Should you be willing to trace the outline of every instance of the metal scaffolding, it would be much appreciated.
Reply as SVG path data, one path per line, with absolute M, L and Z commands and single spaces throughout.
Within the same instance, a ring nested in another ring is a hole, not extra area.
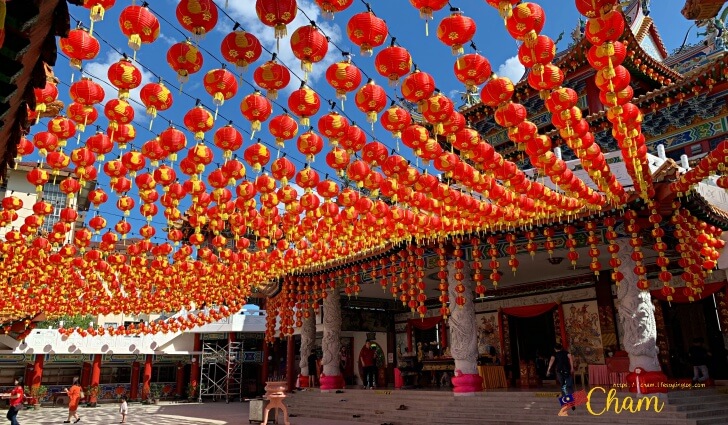
M 243 361 L 242 356 L 243 342 L 229 342 L 225 340 L 203 341 L 201 360 L 200 386 L 199 401 L 206 396 L 212 396 L 213 400 L 224 399 L 228 403 L 236 398 L 242 400 Z

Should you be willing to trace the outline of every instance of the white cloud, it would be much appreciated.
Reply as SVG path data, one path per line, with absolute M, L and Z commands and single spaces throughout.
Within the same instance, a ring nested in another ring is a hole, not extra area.
M 277 41 L 274 36 L 273 28 L 266 26 L 260 22 L 256 14 L 254 1 L 235 1 L 229 3 L 228 13 L 239 22 L 242 28 L 256 35 L 267 49 L 273 52 L 277 52 Z M 296 18 L 287 27 L 288 36 L 279 40 L 280 50 L 277 55 L 277 59 L 286 65 L 299 77 L 303 77 L 299 61 L 292 52 L 290 44 L 290 37 L 296 29 L 302 26 L 309 25 L 309 21 L 304 14 L 298 11 Z M 320 8 L 310 0 L 299 0 L 298 5 L 311 20 L 315 21 L 324 34 L 330 38 L 332 42 L 338 44 L 342 36 L 341 28 L 337 25 L 326 21 L 322 18 Z M 341 58 L 340 52 L 330 42 L 327 56 L 320 62 L 313 64 L 313 70 L 308 77 L 309 83 L 312 84 L 324 76 L 328 66 Z M 298 89 L 299 85 L 294 76 L 286 91 L 288 92 Z M 261 60 L 270 60 L 270 56 L 264 50 Z
M 85 64 L 83 69 L 84 73 L 91 77 L 96 82 L 102 86 L 105 92 L 104 104 L 118 95 L 118 89 L 109 82 L 108 75 L 108 70 L 109 66 L 119 61 L 122 56 L 114 51 L 109 51 L 103 61 L 90 62 Z M 135 122 L 146 122 L 148 119 L 146 115 L 146 109 L 141 101 L 140 94 L 141 87 L 150 82 L 156 81 L 156 77 L 151 73 L 147 71 L 137 63 L 135 64 L 142 74 L 142 82 L 139 87 L 130 92 L 129 104 L 135 109 Z
M 161 32 L 158 39 L 164 42 L 168 45 L 171 46 L 177 43 L 177 40 L 162 33 Z
M 512 56 L 514 57 L 509 58 L 502 64 L 498 68 L 496 74 L 500 76 L 508 77 L 514 84 L 520 81 L 525 73 L 525 68 L 519 61 L 517 56 Z

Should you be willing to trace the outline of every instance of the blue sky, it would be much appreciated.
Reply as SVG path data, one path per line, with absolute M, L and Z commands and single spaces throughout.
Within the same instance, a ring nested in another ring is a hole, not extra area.
M 433 75 L 442 93 L 454 95 L 464 87 L 453 76 L 454 55 L 435 36 L 437 23 L 450 12 L 443 10 L 436 13 L 430 25 L 430 36 L 425 38 L 425 25 L 418 12 L 406 0 L 369 1 L 373 11 L 388 23 L 390 34 L 396 37 L 398 44 L 408 49 L 419 68 Z M 255 33 L 269 50 L 275 50 L 274 31 L 258 22 L 253 0 L 230 0 L 226 13 L 233 19 L 220 12 L 217 28 L 200 42 L 205 60 L 204 69 L 191 77 L 181 92 L 170 87 L 176 102 L 172 109 L 160 114 L 182 128 L 183 115 L 195 105 L 195 98 L 212 109 L 212 98 L 202 87 L 202 79 L 206 71 L 220 67 L 220 41 L 232 28 L 235 20 L 246 30 Z M 333 21 L 323 19 L 317 6 L 310 0 L 299 0 L 299 6 L 310 19 L 314 20 L 333 41 L 326 60 L 315 65 L 309 83 L 322 97 L 321 113 L 329 112 L 324 99 L 337 100 L 323 76 L 328 65 L 340 59 L 341 54 L 337 47 L 354 53 L 354 62 L 393 97 L 399 95 L 399 87 L 389 87 L 385 78 L 376 73 L 373 67 L 374 57 L 362 57 L 346 36 L 346 24 L 351 15 L 367 10 L 362 0 L 356 0 L 348 10 L 335 16 Z M 461 8 L 466 15 L 475 19 L 478 27 L 474 42 L 481 53 L 489 59 L 495 71 L 515 78 L 523 71 L 515 58 L 518 45 L 508 34 L 497 11 L 482 1 L 453 0 L 451 5 Z M 161 77 L 172 86 L 179 87 L 175 74 L 166 62 L 166 52 L 172 43 L 183 41 L 187 35 L 175 18 L 175 10 L 178 2 L 174 0 L 150 0 L 152 11 L 170 22 L 160 19 L 162 35 L 153 45 L 143 45 L 137 56 L 146 83 Z M 118 17 L 122 9 L 131 4 L 131 0 L 119 0 L 106 14 L 104 21 L 95 24 L 95 33 L 101 40 L 101 52 L 97 59 L 83 67 L 87 73 L 100 80 L 106 79 L 106 68 L 120 57 L 109 45 L 131 56 L 132 52 L 119 28 Z M 660 0 L 659 6 L 653 1 L 652 13 L 669 51 L 680 46 L 689 28 L 688 42 L 695 42 L 697 29 L 679 13 L 685 0 Z M 563 50 L 571 40 L 570 33 L 577 26 L 579 15 L 571 0 L 540 0 L 546 14 L 546 24 L 542 33 L 555 39 L 564 31 L 564 38 L 557 47 Z M 254 90 L 252 76 L 254 68 L 270 58 L 270 54 L 265 52 L 260 60 L 242 74 L 243 81 L 237 95 L 222 106 L 215 130 L 232 119 L 239 128 L 248 129 L 250 124 L 241 116 L 239 109 L 240 100 Z M 395 146 L 394 139 L 377 124 L 371 129 L 350 95 L 345 107 L 345 113 L 367 131 L 370 139 L 374 136 L 390 148 Z M 137 140 L 132 145 L 139 147 L 168 126 L 163 118 L 156 118 L 151 132 L 142 106 L 136 105 Z M 122 215 L 115 207 L 116 198 L 108 187 L 108 178 L 100 173 L 100 184 L 112 195 L 102 210 L 112 228 Z M 298 60 L 290 53 L 289 37 L 281 41 L 280 59 L 301 77 Z M 71 70 L 66 59 L 60 57 L 55 70 L 57 76 L 67 85 L 71 80 Z M 299 169 L 303 167 L 303 157 L 296 151 L 294 139 L 283 150 Z M 324 157 L 331 147 L 326 143 L 324 149 L 313 165 L 322 175 L 331 171 L 325 164 Z M 88 9 L 71 6 L 72 21 L 77 19 L 89 26 Z M 277 103 L 286 106 L 288 92 L 300 87 L 297 78 L 293 77 L 288 90 L 281 93 Z M 260 136 L 270 146 L 273 160 L 278 153 L 264 123 Z M 289 36 L 298 26 L 309 24 L 305 15 L 301 12 L 288 29 Z M 138 196 L 137 205 L 131 219 L 134 232 L 144 224 L 138 212 Z M 62 99 L 68 103 L 68 86 L 63 84 L 59 86 Z M 98 107 L 100 115 L 97 124 L 104 130 L 107 126 L 102 109 Z M 116 97 L 116 90 L 106 87 L 106 100 Z M 30 132 L 44 131 L 46 126 L 44 119 Z M 165 222 L 161 210 L 154 222 L 160 226 Z M 94 133 L 91 126 L 82 136 L 83 140 Z M 215 163 L 222 163 L 221 152 L 216 151 Z M 280 106 L 274 105 L 273 116 L 282 113 Z M 238 156 L 251 142 L 248 136 Z M 412 158 L 403 145 L 400 154 Z M 188 133 L 188 148 L 193 145 L 192 135 Z M 255 178 L 253 170 L 248 167 L 248 178 Z M 212 130 L 206 139 L 212 147 Z M 67 153 L 77 145 L 70 141 Z M 218 6 L 224 6 L 224 0 L 217 0 Z M 207 174 L 215 167 L 208 166 Z M 138 99 L 138 92 L 131 97 Z

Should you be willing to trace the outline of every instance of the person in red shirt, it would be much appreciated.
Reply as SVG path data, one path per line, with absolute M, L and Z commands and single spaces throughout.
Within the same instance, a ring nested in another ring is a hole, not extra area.
M 365 389 L 370 388 L 376 388 L 376 367 L 374 362 L 375 356 L 375 352 L 371 345 L 371 341 L 367 340 L 360 352 L 359 359 L 360 364 L 362 367 L 364 376 L 363 378 Z
M 17 414 L 22 408 L 25 395 L 24 390 L 22 377 L 17 377 L 14 383 L 15 387 L 13 389 L 10 394 L 9 401 L 10 407 L 6 416 L 6 418 L 10 421 L 10 425 L 19 425 L 17 418 Z
M 80 385 L 79 377 L 74 377 L 72 385 L 70 389 L 65 389 L 65 391 L 68 395 L 69 399 L 68 409 L 68 419 L 62 423 L 71 423 L 71 420 L 75 418 L 74 423 L 80 422 L 80 417 L 77 412 L 77 411 L 83 391 Z

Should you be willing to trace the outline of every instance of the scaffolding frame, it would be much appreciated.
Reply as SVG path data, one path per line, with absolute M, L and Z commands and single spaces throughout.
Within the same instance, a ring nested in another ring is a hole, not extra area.
M 242 399 L 243 361 L 242 363 L 243 343 L 235 341 L 221 344 L 222 340 L 203 341 L 201 360 L 200 383 L 198 401 L 202 402 L 203 396 L 212 396 L 214 401 L 224 398 L 227 403 L 236 398 Z

